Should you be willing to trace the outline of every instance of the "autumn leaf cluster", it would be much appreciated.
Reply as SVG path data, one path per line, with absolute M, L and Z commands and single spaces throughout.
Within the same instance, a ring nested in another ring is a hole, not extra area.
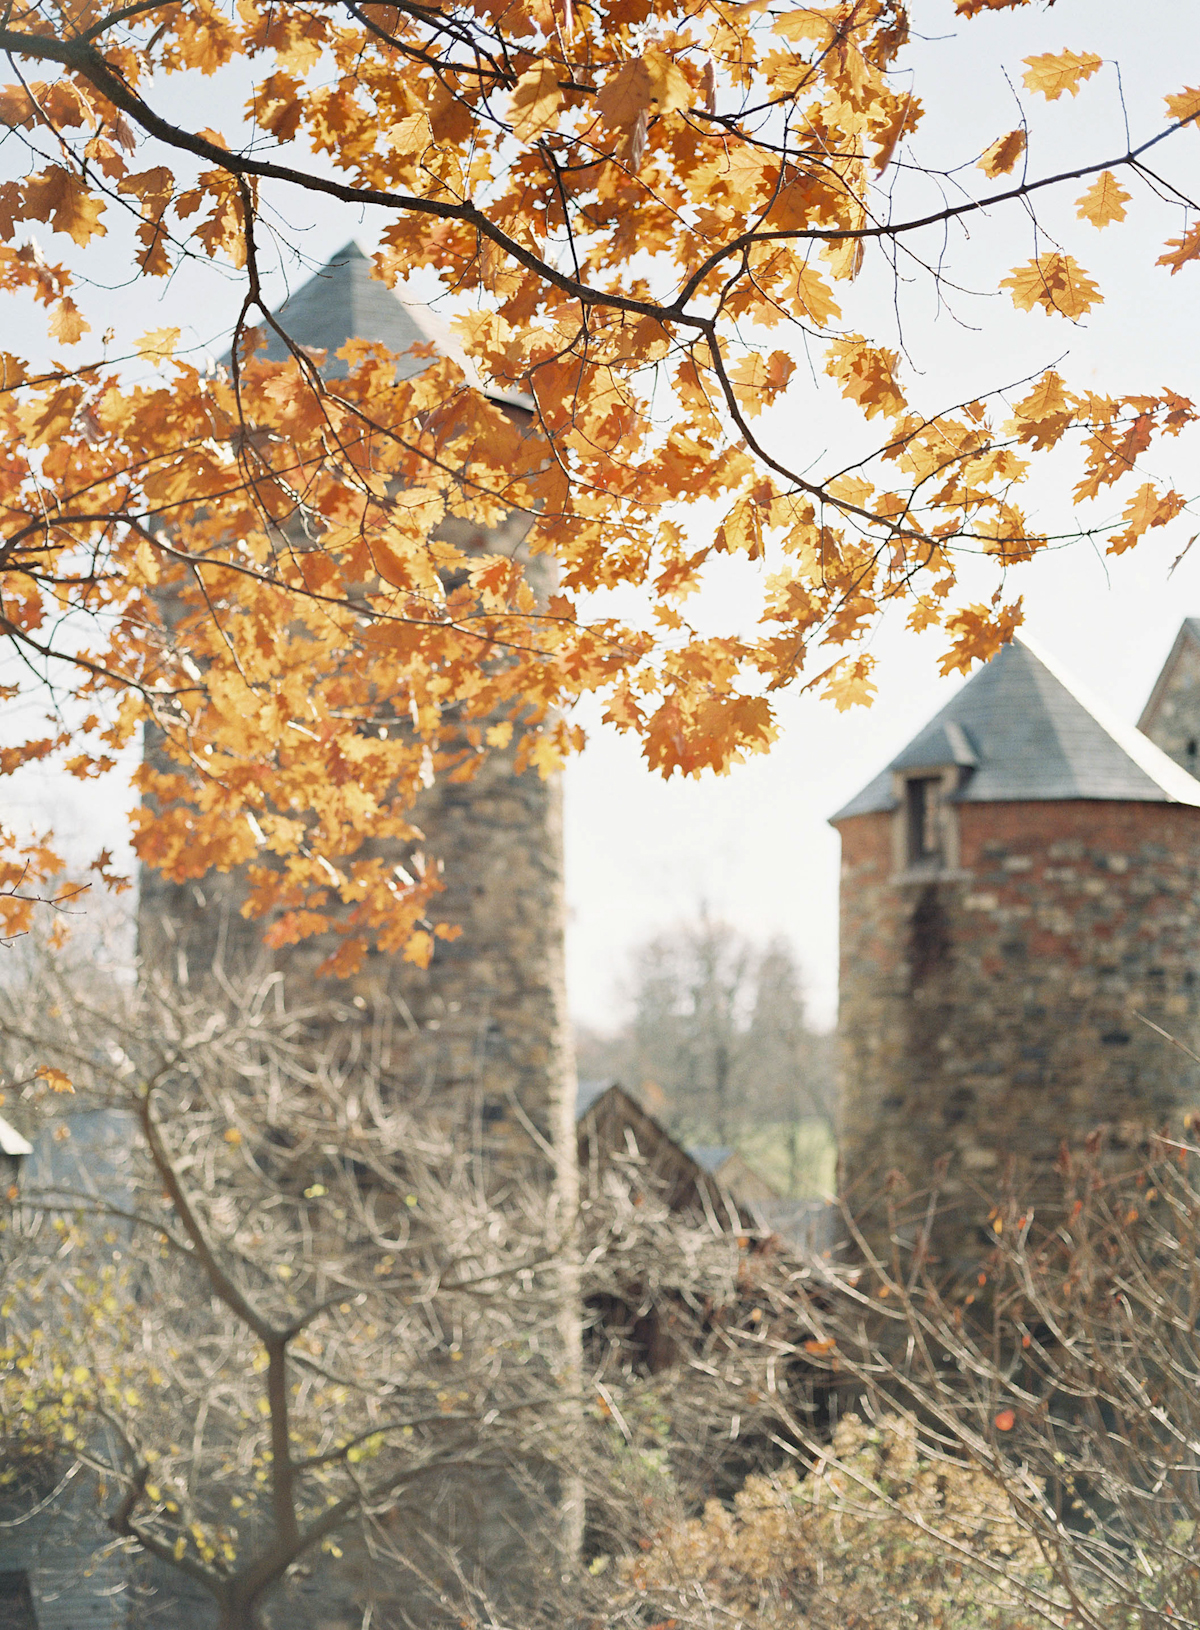
M 17 167 L 0 184 L 0 287 L 41 305 L 55 362 L 0 354 L 0 561 L 5 639 L 60 687 L 70 724 L 5 749 L 6 771 L 54 754 L 82 779 L 107 774 L 140 729 L 151 733 L 136 840 L 142 858 L 179 881 L 242 864 L 276 943 L 334 932 L 330 966 L 348 973 L 371 943 L 429 957 L 438 881 L 412 808 L 431 776 L 469 776 L 489 750 L 550 774 L 581 738 L 569 708 L 590 693 L 662 774 L 720 771 L 775 739 L 777 692 L 798 680 L 845 706 L 871 696 L 871 659 L 859 643 L 893 604 L 915 628 L 943 627 L 946 667 L 965 669 L 1010 637 L 1021 615 L 1005 575 L 1051 542 L 1020 493 L 1047 457 L 1074 462 L 1075 500 L 1116 506 L 1082 530 L 1118 553 L 1179 516 L 1185 497 L 1140 463 L 1196 420 L 1192 402 L 1170 388 L 1115 394 L 1076 388 L 1056 369 L 944 410 L 920 398 L 897 344 L 863 331 L 855 281 L 872 257 L 905 257 L 936 285 L 943 274 L 924 248 L 952 222 L 988 206 L 1026 224 L 1047 188 L 1077 188 L 1077 218 L 1092 229 L 1121 223 L 1162 139 L 1193 141 L 1200 91 L 1168 97 L 1165 124 L 1066 177 L 1042 176 L 1027 120 L 969 159 L 982 190 L 928 211 L 910 144 L 924 113 L 907 67 L 909 13 L 900 0 L 789 7 L 645 0 L 481 0 L 441 9 L 353 3 L 339 9 L 228 0 L 103 7 L 86 0 L 40 0 L 11 9 L 0 35 L 16 74 L 0 101 Z M 369 213 L 380 231 L 374 273 L 392 287 L 418 274 L 450 295 L 464 357 L 431 356 L 415 377 L 366 341 L 331 359 L 292 344 L 262 291 L 265 259 L 287 245 L 283 205 L 304 193 Z M 231 353 L 214 371 L 160 327 L 118 357 L 90 330 L 81 256 L 105 237 L 121 241 L 132 277 L 156 284 L 196 257 L 237 272 L 242 296 Z M 1065 326 L 1084 320 L 1102 292 L 1082 263 L 1035 232 L 1032 255 L 996 270 L 1006 300 Z M 822 469 L 786 426 L 807 423 L 823 391 L 858 415 L 867 448 L 849 467 Z M 1095 93 L 1112 69 L 1082 48 L 1029 57 L 1022 84 L 1029 105 Z M 761 610 L 747 628 L 708 628 L 689 603 L 722 556 L 753 576 Z M 242 112 L 221 131 L 175 117 L 171 88 L 200 76 L 236 90 Z M 995 595 L 972 601 L 958 583 L 961 558 L 981 555 L 995 567 Z M 1187 213 L 1158 260 L 1174 276 L 1200 255 Z M 993 5 L 960 0 L 963 27 Z

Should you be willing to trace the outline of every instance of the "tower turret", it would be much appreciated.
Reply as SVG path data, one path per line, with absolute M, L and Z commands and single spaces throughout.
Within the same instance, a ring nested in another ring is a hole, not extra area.
M 1100 717 L 1074 686 L 1022 641 L 1003 648 L 866 788 L 833 818 L 842 838 L 840 1047 L 841 1057 L 840 1157 L 844 1192 L 862 1204 L 888 1170 L 897 1168 L 913 1188 L 928 1189 L 944 1156 L 943 1214 L 933 1243 L 945 1267 L 962 1266 L 975 1255 L 988 1217 L 984 1194 L 1013 1162 L 1032 1194 L 1051 1192 L 1058 1150 L 1106 1122 L 1113 1143 L 1134 1143 L 1200 1097 L 1200 1071 L 1136 1017 L 1141 1013 L 1195 1049 L 1200 1035 L 1200 784 L 1137 731 Z

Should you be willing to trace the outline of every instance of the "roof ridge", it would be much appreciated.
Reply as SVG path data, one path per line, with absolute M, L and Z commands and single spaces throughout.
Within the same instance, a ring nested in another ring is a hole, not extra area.
M 1031 637 L 1020 641 L 1045 671 L 1087 711 L 1093 719 L 1142 771 L 1158 784 L 1173 802 L 1200 805 L 1200 783 L 1173 760 L 1135 726 L 1127 724 L 1101 699 L 1093 695 L 1087 687 L 1058 667 L 1057 662 L 1042 651 Z

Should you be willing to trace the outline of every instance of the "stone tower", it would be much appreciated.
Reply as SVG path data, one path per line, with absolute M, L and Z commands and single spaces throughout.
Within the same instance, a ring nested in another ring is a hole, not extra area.
M 248 888 L 241 872 L 209 873 L 197 883 L 175 884 L 143 867 L 138 907 L 138 949 L 142 967 L 194 988 L 203 986 L 215 963 L 232 979 L 253 970 L 282 973 L 291 1001 L 334 1000 L 344 1016 L 333 1037 L 350 1055 L 367 1055 L 393 1092 L 411 1095 L 502 1187 L 518 1170 L 544 1195 L 547 1217 L 571 1218 L 578 1190 L 574 1110 L 576 1086 L 565 984 L 561 785 L 531 770 L 517 775 L 513 749 L 492 752 L 473 781 L 436 781 L 412 812 L 429 862 L 442 862 L 445 887 L 435 904 L 437 919 L 462 928 L 454 941 L 437 940 L 430 966 L 422 971 L 395 955 L 372 952 L 350 980 L 317 980 L 316 969 L 331 947 L 317 939 L 268 954 L 261 946 L 265 924 L 240 915 Z M 447 1556 L 501 1600 L 528 1588 L 548 1565 L 546 1516 L 564 1549 L 574 1547 L 583 1504 L 571 1479 L 529 1465 L 520 1474 L 475 1468 L 420 1486 L 418 1517 L 435 1531 L 442 1549 L 420 1554 L 427 1585 L 395 1583 L 412 1623 L 440 1624 L 457 1587 L 445 1570 Z M 420 343 L 456 355 L 450 332 L 426 309 L 405 304 L 372 277 L 368 259 L 352 242 L 288 299 L 277 315 L 294 342 L 326 351 L 326 377 L 347 371 L 335 353 L 352 338 L 380 342 L 399 355 L 398 374 L 411 378 L 427 363 L 404 352 Z M 528 518 L 515 513 L 487 532 L 451 516 L 438 531 L 461 548 L 512 554 L 521 552 Z M 561 1375 L 573 1374 L 580 1338 L 573 1263 L 567 1251 L 560 1265 L 559 1347 L 542 1355 Z M 494 398 L 511 416 L 532 428 L 532 402 L 514 393 Z M 533 560 L 528 574 L 536 594 L 550 588 L 546 561 Z M 265 349 L 268 360 L 284 360 L 286 349 L 273 333 Z M 288 1624 L 315 1623 L 292 1604 Z
M 1139 729 L 1177 763 L 1194 776 L 1200 773 L 1200 618 L 1187 618 L 1182 624 L 1172 648 L 1138 722 Z
M 325 995 L 344 998 L 357 1014 L 346 1041 L 370 1046 L 384 1073 L 419 1090 L 461 1129 L 469 1128 L 495 1154 L 533 1151 L 538 1137 L 557 1151 L 559 1185 L 573 1193 L 575 1081 L 565 990 L 561 787 L 531 771 L 517 776 L 511 752 L 494 752 L 475 781 L 436 784 L 413 813 L 431 857 L 443 862 L 446 890 L 438 899 L 438 917 L 463 929 L 457 941 L 438 941 L 430 968 L 422 972 L 395 956 L 371 955 L 355 979 L 329 982 Z M 372 275 L 369 260 L 352 242 L 287 300 L 278 317 L 296 343 L 325 350 L 328 376 L 346 372 L 336 353 L 351 337 L 377 341 L 400 354 L 399 372 L 410 377 L 427 364 L 405 352 L 423 342 L 454 354 L 450 333 L 428 309 L 404 304 Z M 138 940 L 142 964 L 194 985 L 218 961 L 230 972 L 261 962 L 263 925 L 240 916 L 246 886 L 240 873 L 210 873 L 198 883 L 174 884 L 145 868 L 140 881 Z M 460 547 L 518 551 L 528 522 L 514 514 L 498 529 L 473 536 L 465 522 L 449 519 L 443 528 Z M 307 942 L 272 958 L 300 1000 L 312 994 L 313 970 L 329 947 Z M 497 398 L 511 414 L 529 423 L 531 403 L 515 394 Z M 271 333 L 265 352 L 271 361 L 285 358 L 283 342 Z
M 944 1268 L 965 1267 L 975 1255 L 987 1222 L 986 1192 L 1012 1163 L 1034 1194 L 1052 1192 L 1054 1163 L 1062 1141 L 1077 1142 L 1104 1122 L 1112 1145 L 1135 1144 L 1180 1109 L 1200 1102 L 1200 1070 L 1135 1017 L 1140 1013 L 1200 1051 L 1200 784 L 1137 731 L 1100 718 L 1066 680 L 1019 640 L 999 652 L 868 786 L 832 819 L 841 833 L 840 1159 L 843 1190 L 854 1206 L 866 1204 L 892 1168 L 917 1190 L 927 1189 L 943 1156 L 945 1211 L 933 1244 Z

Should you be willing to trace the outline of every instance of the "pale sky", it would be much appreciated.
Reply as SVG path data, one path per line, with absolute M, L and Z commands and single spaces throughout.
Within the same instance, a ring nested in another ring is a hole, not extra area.
M 751 935 L 786 934 L 801 957 L 815 1018 L 828 1024 L 835 1008 L 838 844 L 827 817 L 872 776 L 963 681 L 937 677 L 938 635 L 914 637 L 893 621 L 877 635 L 879 700 L 842 716 L 817 698 L 793 695 L 782 710 L 786 733 L 770 754 L 719 778 L 664 784 L 644 769 L 635 745 L 594 727 L 586 754 L 566 772 L 570 991 L 575 1013 L 600 1027 L 616 1018 L 616 985 L 632 945 L 705 903 Z M 1055 363 L 1072 384 L 1106 390 L 1172 387 L 1200 397 L 1196 316 L 1200 262 L 1172 277 L 1152 263 L 1178 224 L 1136 202 L 1128 222 L 1101 235 L 1072 219 L 1080 185 L 1069 186 L 1044 218 L 1101 284 L 1109 300 L 1080 325 L 1018 315 L 994 292 L 996 275 L 1032 254 L 1032 230 L 1013 215 L 974 224 L 971 244 L 953 251 L 963 281 L 977 272 L 977 293 L 956 297 L 954 311 L 937 311 L 922 283 L 903 290 L 904 334 L 922 381 L 922 406 L 949 404 Z M 1119 153 L 1125 146 L 1121 92 L 1135 141 L 1162 128 L 1163 95 L 1200 83 L 1200 37 L 1192 0 L 1060 0 L 1052 11 L 990 16 L 956 25 L 950 0 L 918 0 L 920 91 L 930 112 L 916 154 L 967 161 L 1016 122 L 1022 57 L 1036 51 L 1092 49 L 1121 61 L 1121 78 L 1107 68 L 1072 101 L 1038 108 L 1030 170 L 1037 173 Z M 1126 719 L 1135 719 L 1183 616 L 1200 612 L 1200 546 L 1170 575 L 1170 565 L 1200 524 L 1192 512 L 1118 560 L 1075 546 L 1013 573 L 1011 587 L 1025 595 L 1028 628 L 1046 650 Z M 236 281 L 208 269 L 190 268 L 163 291 L 123 291 L 120 258 L 103 244 L 88 260 L 101 319 L 127 338 L 159 323 L 177 323 L 217 353 L 239 301 Z M 17 817 L 55 820 L 74 847 L 120 842 L 123 793 L 25 773 L 7 803 Z M 287 224 L 317 265 L 353 235 L 369 248 L 380 222 L 291 197 Z M 812 440 L 814 458 L 830 446 L 854 445 L 852 421 L 806 411 L 803 405 L 768 426 L 782 441 Z M 718 574 L 695 609 L 702 619 L 753 615 L 754 567 Z M 1200 437 L 1155 455 L 1149 472 L 1193 499 L 1200 496 Z M 869 272 L 855 294 L 865 331 L 878 333 L 889 320 L 892 289 Z M 1070 525 L 1072 511 L 1066 474 L 1060 487 L 1048 480 L 1035 498 L 1048 531 Z M 1187 134 L 1175 144 L 1170 173 L 1200 196 L 1200 134 Z M 20 329 L 32 318 L 13 306 L 0 325 L 0 348 L 28 350 Z

